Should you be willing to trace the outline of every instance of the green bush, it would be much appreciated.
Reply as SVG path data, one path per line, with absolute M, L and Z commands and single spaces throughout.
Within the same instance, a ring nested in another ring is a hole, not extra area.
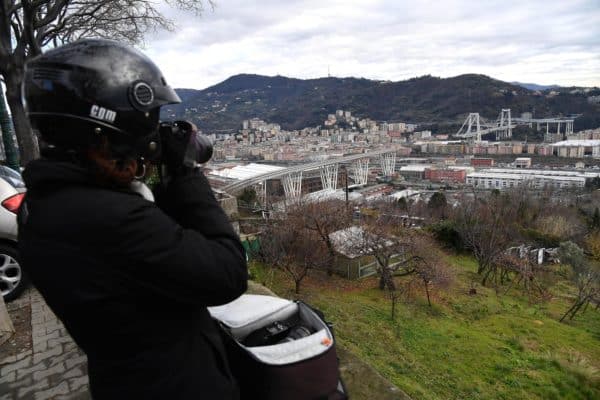
M 426 229 L 433 234 L 436 239 L 437 240 L 446 247 L 453 249 L 457 251 L 462 251 L 466 249 L 458 231 L 456 230 L 454 222 L 449 220 L 439 222 L 429 225 Z

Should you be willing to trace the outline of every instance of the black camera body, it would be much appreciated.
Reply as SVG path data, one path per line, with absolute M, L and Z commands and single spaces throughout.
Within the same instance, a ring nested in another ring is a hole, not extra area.
M 243 342 L 243 344 L 249 347 L 266 346 L 293 341 L 309 336 L 313 333 L 310 329 L 302 325 L 293 325 L 285 321 L 276 321 L 249 334 Z
M 194 168 L 209 161 L 213 153 L 213 146 L 209 139 L 198 131 L 196 127 L 191 123 L 187 121 L 166 121 L 160 123 L 159 129 L 161 153 L 161 162 L 166 166 L 172 168 L 180 166 L 190 168 Z

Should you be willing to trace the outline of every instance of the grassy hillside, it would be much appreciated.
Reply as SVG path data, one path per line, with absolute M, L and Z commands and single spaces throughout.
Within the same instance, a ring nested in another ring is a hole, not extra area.
M 412 300 L 401 300 L 395 322 L 390 319 L 390 302 L 378 288 L 374 279 L 352 282 L 339 278 L 329 278 L 314 272 L 304 285 L 301 297 L 322 310 L 334 322 L 338 341 L 368 362 L 393 383 L 416 399 L 600 399 L 600 312 L 590 310 L 567 324 L 557 322 L 567 308 L 569 296 L 573 288 L 563 281 L 557 280 L 552 287 L 553 298 L 546 303 L 532 304 L 518 289 L 497 295 L 494 290 L 477 286 L 477 295 L 469 295 L 468 290 L 475 279 L 476 263 L 469 257 L 448 255 L 448 261 L 456 270 L 456 284 L 446 292 L 437 294 L 434 306 L 430 309 L 416 287 Z M 292 298 L 292 284 L 279 271 L 256 265 L 253 269 L 258 281 L 264 283 L 281 296 Z

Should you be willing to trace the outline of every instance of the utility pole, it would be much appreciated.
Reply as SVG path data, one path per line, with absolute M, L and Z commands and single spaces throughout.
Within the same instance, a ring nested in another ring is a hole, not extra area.
M 345 195 L 346 209 L 348 209 L 349 202 L 348 187 L 348 172 L 347 167 L 344 163 L 343 165 L 344 169 L 345 181 Z

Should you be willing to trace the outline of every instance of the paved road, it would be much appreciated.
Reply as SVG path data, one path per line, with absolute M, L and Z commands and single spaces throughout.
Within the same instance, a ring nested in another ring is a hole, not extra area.
M 44 400 L 48 399 L 61 400 L 89 400 L 86 356 L 77 347 L 62 325 L 46 305 L 40 294 L 34 290 L 28 290 L 16 301 L 24 304 L 29 302 L 31 307 L 31 349 L 0 360 L 0 400 Z

